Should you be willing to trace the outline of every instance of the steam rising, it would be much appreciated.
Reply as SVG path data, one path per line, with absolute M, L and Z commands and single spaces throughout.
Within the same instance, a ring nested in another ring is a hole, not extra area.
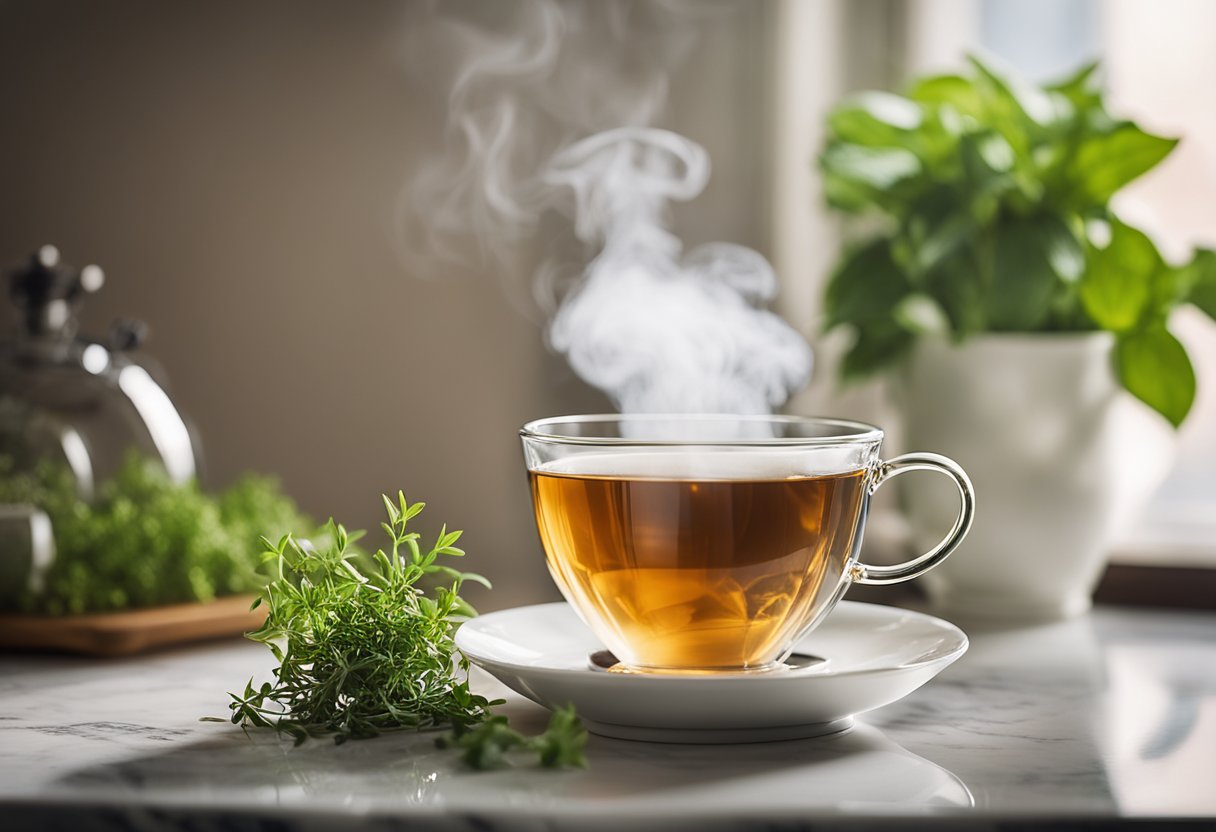
M 430 251 L 456 257 L 472 235 L 484 258 L 502 270 L 517 242 L 535 234 L 543 217 L 554 212 L 567 218 L 592 259 L 570 289 L 556 284 L 552 264 L 543 266 L 533 282 L 534 299 L 552 315 L 548 339 L 582 379 L 606 393 L 623 412 L 768 413 L 808 381 L 812 361 L 808 344 L 780 318 L 762 307 L 776 295 L 777 281 L 770 264 L 756 251 L 728 243 L 710 243 L 686 252 L 667 224 L 669 202 L 693 200 L 707 184 L 711 166 L 703 147 L 675 133 L 650 127 L 666 101 L 668 71 L 687 54 L 703 16 L 722 12 L 722 4 L 607 0 L 543 1 L 468 7 L 486 18 L 490 6 L 495 20 L 450 14 L 451 4 L 427 9 L 411 23 L 412 53 L 421 61 L 446 60 L 439 70 L 450 92 L 448 153 L 425 170 L 406 193 L 402 211 L 424 215 Z
M 600 250 L 559 310 L 550 329 L 551 341 L 583 379 L 608 393 L 624 412 L 712 412 L 767 413 L 807 380 L 811 355 L 804 341 L 778 317 L 756 305 L 773 299 L 778 284 L 769 263 L 754 250 L 726 243 L 705 244 L 682 255 L 682 243 L 663 226 L 663 214 L 669 200 L 689 200 L 701 192 L 709 178 L 709 160 L 701 146 L 670 132 L 646 128 L 623 128 L 594 135 L 558 152 L 545 170 L 543 181 L 574 191 L 574 227 L 579 240 Z

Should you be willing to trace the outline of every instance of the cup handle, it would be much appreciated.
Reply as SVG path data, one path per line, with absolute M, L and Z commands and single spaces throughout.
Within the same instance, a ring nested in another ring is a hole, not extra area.
M 908 453 L 880 463 L 868 488 L 871 495 L 884 483 L 899 474 L 920 470 L 936 471 L 950 477 L 958 489 L 961 500 L 960 511 L 952 529 L 944 539 L 930 551 L 904 563 L 893 565 L 871 565 L 858 562 L 851 567 L 850 576 L 855 583 L 871 585 L 887 585 L 910 580 L 930 570 L 949 556 L 965 537 L 973 523 L 975 500 L 974 489 L 965 471 L 951 459 L 934 453 Z

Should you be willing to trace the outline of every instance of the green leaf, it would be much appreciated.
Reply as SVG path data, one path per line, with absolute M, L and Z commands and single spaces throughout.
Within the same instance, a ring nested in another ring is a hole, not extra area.
M 1088 135 L 1081 140 L 1065 174 L 1072 184 L 1066 197 L 1069 204 L 1081 210 L 1104 206 L 1113 194 L 1132 181 L 1157 165 L 1174 149 L 1179 140 L 1151 135 L 1131 122 L 1123 122 L 1107 133 Z
M 400 513 L 397 507 L 387 495 L 382 494 L 382 499 L 387 513 L 392 523 L 396 523 L 400 517 Z
M 457 748 L 463 750 L 462 759 L 471 769 L 486 770 L 509 765 L 509 754 L 515 749 L 528 749 L 537 754 L 540 765 L 549 768 L 572 767 L 585 767 L 586 761 L 583 752 L 588 734 L 571 705 L 554 710 L 546 731 L 538 736 L 529 738 L 512 729 L 505 716 L 494 716 L 473 727 L 457 723 L 451 732 L 436 739 L 435 744 L 441 748 Z
M 925 291 L 936 300 L 945 312 L 956 335 L 962 337 L 984 329 L 987 324 L 984 300 L 976 252 L 969 248 L 945 259 L 923 278 Z
M 1196 252 L 1192 261 L 1187 267 L 1189 301 L 1216 320 L 1216 250 L 1201 249 Z
M 917 176 L 922 172 L 921 162 L 913 152 L 902 148 L 872 148 L 838 141 L 830 143 L 820 157 L 825 193 L 830 204 L 843 210 L 858 210 L 870 207 L 881 207 L 888 200 L 887 192 L 899 184 Z
M 571 703 L 563 707 L 555 709 L 545 732 L 531 741 L 530 745 L 537 751 L 541 766 L 549 768 L 576 767 L 587 767 L 584 750 L 588 734 Z
M 982 111 L 980 96 L 972 81 L 959 75 L 938 75 L 923 78 L 912 84 L 908 91 L 908 97 L 914 101 L 936 105 L 949 105 L 963 114 L 975 116 Z
M 1194 274 L 1190 265 L 1178 267 L 1163 263 L 1162 267 L 1155 272 L 1150 291 L 1150 298 L 1144 317 L 1162 322 L 1167 321 L 1173 309 L 1183 302 L 1188 300 L 1194 289 L 1193 282 Z
M 1100 65 L 1096 60 L 1083 66 L 1072 75 L 1061 81 L 1047 86 L 1048 90 L 1062 95 L 1070 101 L 1077 112 L 1083 114 L 1102 109 L 1102 98 L 1101 93 L 1094 81 L 1095 76 Z
M 1054 91 L 1067 92 L 1095 89 L 1094 79 L 1100 66 L 1100 61 L 1094 60 L 1084 64 L 1064 79 L 1047 85 L 1047 89 Z
M 1053 298 L 1060 280 L 1057 261 L 1062 259 L 1057 252 L 1069 230 L 1055 217 L 1044 217 L 1020 223 L 1007 223 L 994 228 L 993 281 L 986 298 L 986 315 L 990 328 L 997 331 L 1032 331 L 1042 326 L 1051 313 Z
M 1064 283 L 1077 283 L 1086 270 L 1086 253 L 1084 243 L 1062 219 L 1052 216 L 1044 219 L 1039 228 L 1052 270 Z
M 478 583 L 488 589 L 492 588 L 490 581 L 483 576 L 477 573 L 467 572 L 462 572 L 451 567 L 437 564 L 431 568 L 432 573 L 443 575 L 449 578 L 463 583 L 468 582 Z
M 917 335 L 946 335 L 950 329 L 950 321 L 939 303 L 929 295 L 922 293 L 915 293 L 904 297 L 893 311 L 893 318 L 904 330 Z
M 461 577 L 464 582 L 471 582 L 479 584 L 488 589 L 492 589 L 492 585 L 490 581 L 479 573 L 467 572 L 461 572 Z
M 922 124 L 923 115 L 919 106 L 906 98 L 883 92 L 865 92 L 850 97 L 832 111 L 828 120 L 829 128 L 838 139 L 858 145 L 877 148 L 888 147 L 904 148 L 908 145 L 911 137 Z
M 889 241 L 879 237 L 847 255 L 830 279 L 826 289 L 825 302 L 825 331 L 842 324 L 887 319 L 898 302 L 912 290 L 906 278 L 892 260 Z
M 905 224 L 905 237 L 901 242 L 900 256 L 896 258 L 910 273 L 915 280 L 934 269 L 940 262 L 958 252 L 960 248 L 974 239 L 978 229 L 975 220 L 966 213 L 955 210 L 938 219 L 929 212 L 919 212 Z
M 1103 248 L 1091 248 L 1088 268 L 1080 284 L 1080 296 L 1086 313 L 1102 328 L 1115 332 L 1128 331 L 1137 325 L 1149 304 L 1151 288 L 1164 264 L 1155 246 L 1143 233 L 1117 220 L 1110 222 L 1110 242 Z
M 1196 382 L 1193 368 L 1182 344 L 1161 325 L 1121 335 L 1116 344 L 1116 366 L 1120 380 L 1130 392 L 1160 413 L 1176 427 L 1182 424 L 1193 403 L 1196 390 Z
M 1065 116 L 1045 91 L 1012 74 L 1001 73 L 972 54 L 968 60 L 978 73 L 979 79 L 976 86 L 984 99 L 989 114 L 997 118 L 1015 121 L 1026 120 L 1040 126 L 1047 126 Z
M 975 87 L 981 108 L 979 119 L 985 126 L 996 131 L 1002 135 L 1023 165 L 1030 165 L 1030 132 L 1034 126 L 1033 121 L 1027 114 L 1003 77 L 972 56 L 970 61 L 976 72 Z
M 856 328 L 854 342 L 842 358 L 839 373 L 842 381 L 860 380 L 892 365 L 909 350 L 914 340 L 914 335 L 906 330 L 890 323 L 876 324 Z
M 1016 157 L 1011 146 L 998 132 L 976 134 L 967 144 L 969 151 L 974 153 L 974 159 L 982 164 L 972 169 L 976 172 L 982 168 L 982 180 L 978 183 L 981 188 L 992 189 L 986 180 L 1004 181 L 1004 175 L 1014 169 L 1016 162 Z

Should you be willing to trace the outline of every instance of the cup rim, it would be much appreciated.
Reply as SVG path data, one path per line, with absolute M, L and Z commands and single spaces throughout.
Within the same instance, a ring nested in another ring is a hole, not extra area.
M 825 447 L 866 444 L 882 440 L 884 433 L 880 428 L 864 422 L 842 418 L 792 415 L 745 415 L 723 414 L 659 413 L 613 414 L 584 414 L 549 417 L 529 421 L 518 432 L 523 439 L 553 444 L 615 447 L 786 447 Z M 789 437 L 727 439 L 639 439 L 624 437 L 569 436 L 551 432 L 542 428 L 564 424 L 585 424 L 595 422 L 635 422 L 658 419 L 669 420 L 675 419 L 693 422 L 758 422 L 790 425 L 794 424 L 827 426 L 852 431 L 833 436 Z

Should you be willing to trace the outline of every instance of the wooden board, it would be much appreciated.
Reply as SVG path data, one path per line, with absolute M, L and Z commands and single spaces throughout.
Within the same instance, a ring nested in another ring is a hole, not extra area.
M 242 595 L 223 598 L 207 603 L 194 603 L 118 612 L 68 616 L 0 615 L 0 648 L 28 651 L 49 651 L 78 653 L 95 656 L 125 656 L 170 645 L 237 635 L 257 629 L 266 617 L 262 608 L 251 612 L 249 608 L 255 596 Z

